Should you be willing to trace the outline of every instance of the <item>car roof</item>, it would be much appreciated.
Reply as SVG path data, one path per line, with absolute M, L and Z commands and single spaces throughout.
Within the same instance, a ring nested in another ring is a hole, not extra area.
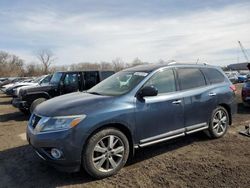
M 85 70 L 83 71 L 55 71 L 58 73 L 70 73 L 83 72 L 115 72 L 111 70 Z
M 123 71 L 142 72 L 148 72 L 148 73 L 164 67 L 186 67 L 203 68 L 219 68 L 216 66 L 214 66 L 206 64 L 199 64 L 183 63 L 179 63 L 171 62 L 169 63 L 153 63 L 142 65 L 140 65 L 123 70 Z

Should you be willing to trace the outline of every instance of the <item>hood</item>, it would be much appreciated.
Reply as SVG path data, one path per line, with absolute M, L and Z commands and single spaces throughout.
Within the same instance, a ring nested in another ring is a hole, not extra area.
M 88 115 L 94 111 L 99 110 L 102 108 L 104 108 L 108 105 L 113 102 L 114 97 L 110 96 L 107 96 L 95 95 L 82 92 L 76 92 L 74 93 L 68 94 L 57 97 L 54 98 L 44 102 L 38 106 L 37 107 L 34 112 L 36 114 L 49 117 L 58 116 L 79 115 L 84 114 Z
M 37 85 L 37 83 L 31 82 L 21 82 L 23 83 L 18 83 L 14 84 L 15 87 L 18 86 L 16 87 L 21 86 L 26 86 Z
M 35 92 L 39 92 L 48 91 L 51 89 L 53 89 L 51 88 L 56 86 L 50 85 L 36 85 L 32 87 L 24 88 L 24 90 L 25 90 L 27 94 Z

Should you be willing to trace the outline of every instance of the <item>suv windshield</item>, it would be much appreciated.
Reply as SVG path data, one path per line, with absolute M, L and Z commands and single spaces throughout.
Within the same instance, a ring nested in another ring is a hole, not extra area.
M 63 73 L 59 72 L 55 72 L 57 73 L 54 73 L 50 81 L 51 84 L 58 84 L 59 83 Z
M 131 72 L 121 71 L 123 72 L 119 72 L 109 77 L 95 86 L 86 92 L 88 92 L 89 93 L 103 95 L 113 96 L 117 96 L 122 95 L 130 91 L 148 75 L 148 73 L 142 72 Z

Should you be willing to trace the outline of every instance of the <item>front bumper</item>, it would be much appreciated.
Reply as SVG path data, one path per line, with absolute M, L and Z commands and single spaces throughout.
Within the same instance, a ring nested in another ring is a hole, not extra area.
M 12 103 L 13 106 L 20 109 L 24 109 L 28 108 L 27 103 L 26 101 L 23 101 L 19 98 L 13 98 Z
M 29 143 L 34 149 L 37 155 L 44 161 L 61 171 L 72 172 L 76 172 L 80 170 L 81 164 L 81 158 L 82 150 L 83 146 L 78 144 L 76 140 L 75 135 L 72 130 L 57 132 L 46 133 L 34 134 L 31 127 L 27 126 L 27 139 Z M 54 159 L 50 153 L 50 152 L 52 148 L 56 148 L 61 150 L 63 154 L 61 158 L 59 159 Z

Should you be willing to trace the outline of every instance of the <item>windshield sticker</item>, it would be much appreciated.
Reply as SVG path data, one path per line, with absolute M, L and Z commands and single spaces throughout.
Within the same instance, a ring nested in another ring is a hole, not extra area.
M 144 77 L 148 75 L 148 73 L 144 72 L 135 72 L 134 75 L 139 76 L 143 76 Z

